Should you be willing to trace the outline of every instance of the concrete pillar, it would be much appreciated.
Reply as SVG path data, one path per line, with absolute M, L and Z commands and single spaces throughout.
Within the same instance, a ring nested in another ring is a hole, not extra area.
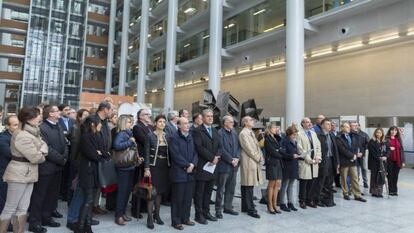
M 147 73 L 147 51 L 148 39 L 149 15 L 149 0 L 142 0 L 141 13 L 140 32 L 140 36 L 139 59 L 139 71 L 137 81 L 137 103 L 145 103 L 145 84 Z
M 214 1 L 210 1 L 210 26 L 209 49 L 209 73 L 208 88 L 212 90 L 213 93 L 216 98 L 220 90 L 220 86 L 221 76 L 220 77 L 221 69 L 221 57 L 222 45 L 223 11 L 223 0 L 216 0 Z
M 123 12 L 122 17 L 123 15 L 122 24 L 122 29 L 121 48 L 120 63 L 119 74 L 118 95 L 124 96 L 125 94 L 126 79 L 127 75 L 128 53 L 129 26 L 130 10 L 130 0 L 124 0 L 123 5 Z
M 116 6 L 117 0 L 111 0 L 110 12 L 109 29 L 108 41 L 107 58 L 106 80 L 105 85 L 105 94 L 111 94 L 112 82 L 113 69 L 114 51 L 115 29 L 116 10 Z

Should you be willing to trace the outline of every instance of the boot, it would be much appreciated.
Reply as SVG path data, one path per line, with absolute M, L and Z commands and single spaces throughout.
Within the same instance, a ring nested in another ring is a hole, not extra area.
M 153 218 L 158 225 L 164 225 L 164 223 L 160 217 L 161 216 L 157 213 L 154 213 L 154 214 Z
M 27 215 L 21 215 L 16 217 L 17 219 L 16 223 L 13 223 L 13 233 L 24 233 L 25 229 L 26 219 L 27 221 Z
M 5 219 L 3 220 L 4 219 L 0 220 L 0 233 L 7 233 L 7 230 L 11 220 L 9 219 Z
M 74 233 L 85 233 L 85 229 L 83 225 L 79 224 L 77 224 L 79 225 L 75 228 Z
M 91 230 L 91 225 L 87 224 L 84 229 L 84 233 L 93 233 L 92 228 Z

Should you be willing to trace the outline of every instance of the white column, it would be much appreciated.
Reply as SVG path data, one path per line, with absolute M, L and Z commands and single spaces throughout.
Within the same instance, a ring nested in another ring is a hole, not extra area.
M 111 93 L 112 83 L 113 67 L 112 69 L 113 64 L 114 54 L 114 50 L 115 30 L 116 8 L 116 6 L 117 0 L 111 0 L 110 12 L 109 29 L 108 41 L 107 58 L 106 80 L 105 85 L 105 94 L 109 94 Z
M 137 82 L 137 103 L 145 103 L 145 84 L 147 73 L 147 52 L 148 38 L 149 16 L 149 0 L 142 0 L 141 12 L 140 33 L 139 59 L 139 72 Z
M 286 34 L 286 107 L 286 121 L 287 127 L 293 123 L 299 124 L 304 115 L 305 106 L 304 105 L 304 97 L 305 93 L 304 84 L 304 59 L 303 55 L 304 51 L 304 0 L 286 0 L 287 9 L 286 10 L 287 14 L 286 21 L 287 19 Z
M 123 11 L 122 28 L 121 49 L 120 61 L 119 76 L 118 95 L 124 96 L 125 94 L 125 89 L 127 73 L 128 55 L 128 42 L 129 32 L 130 4 L 130 0 L 124 0 L 123 4 Z
M 220 83 L 221 79 L 220 75 L 221 69 L 221 62 L 222 40 L 223 4 L 223 0 L 216 0 L 214 1 L 210 1 L 210 26 L 209 49 L 209 73 L 208 88 L 211 89 L 216 98 L 220 90 Z
M 173 109 L 174 105 L 174 87 L 175 77 L 176 55 L 176 41 L 177 37 L 176 32 L 177 26 L 178 4 L 178 0 L 169 0 L 168 3 L 167 41 L 166 54 L 165 82 L 164 105 L 164 109 L 165 113 Z

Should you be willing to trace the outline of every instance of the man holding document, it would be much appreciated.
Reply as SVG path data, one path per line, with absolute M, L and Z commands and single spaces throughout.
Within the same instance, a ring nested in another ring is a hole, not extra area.
M 216 170 L 215 168 L 219 161 L 221 156 L 221 140 L 217 130 L 212 126 L 213 122 L 213 112 L 211 109 L 207 109 L 202 112 L 203 118 L 203 125 L 196 128 L 193 132 L 194 143 L 198 154 L 198 161 L 196 173 L 196 185 L 194 199 L 195 211 L 196 209 L 195 221 L 201 224 L 207 224 L 207 220 L 212 221 L 217 221 L 217 218 L 210 214 L 210 209 L 209 205 L 212 192 L 216 177 Z

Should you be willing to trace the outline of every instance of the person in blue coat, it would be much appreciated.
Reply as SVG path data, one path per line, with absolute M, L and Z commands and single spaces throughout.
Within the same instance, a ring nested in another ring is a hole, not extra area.
M 17 116 L 13 115 L 12 116 L 8 116 L 5 120 L 5 129 L 6 130 L 1 133 L 0 134 L 0 213 L 2 212 L 5 204 L 7 193 L 7 183 L 3 181 L 2 177 L 3 177 L 5 170 L 11 159 L 12 155 L 10 149 L 10 144 L 13 132 L 17 129 L 18 129 L 19 123 Z
M 194 185 L 195 180 L 194 177 L 195 167 L 198 161 L 198 158 L 193 139 L 189 131 L 190 126 L 187 118 L 179 118 L 177 123 L 179 130 L 171 136 L 169 145 L 171 164 L 170 175 L 172 184 L 171 209 L 171 213 L 172 225 L 175 229 L 182 230 L 184 229 L 183 225 L 193 226 L 195 223 L 190 220 L 191 203 L 193 195 Z

